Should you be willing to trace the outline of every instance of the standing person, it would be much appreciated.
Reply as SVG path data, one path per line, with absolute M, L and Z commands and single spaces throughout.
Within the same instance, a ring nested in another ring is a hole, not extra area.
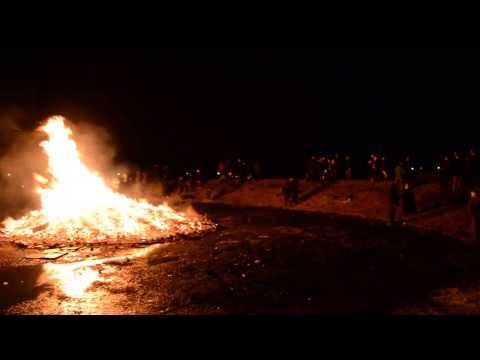
M 289 205 L 290 201 L 291 183 L 291 179 L 288 179 L 282 188 L 282 192 L 284 200 L 284 207 L 286 207 Z
M 196 186 L 201 186 L 203 183 L 203 175 L 200 168 L 197 168 L 193 176 L 194 180 Z
M 373 182 L 377 179 L 378 173 L 378 165 L 377 158 L 376 154 L 372 153 L 370 156 L 368 163 L 369 169 L 369 178 L 371 182 Z
M 260 162 L 258 160 L 254 162 L 253 167 L 253 174 L 255 179 L 260 179 L 262 176 L 262 166 Z
M 331 159 L 330 160 L 330 177 L 333 181 L 337 180 L 338 174 L 338 153 L 336 156 Z
M 404 183 L 406 174 L 405 165 L 403 161 L 399 161 L 396 166 L 395 169 L 395 180 L 394 178 L 395 183 L 399 186 L 400 189 L 403 188 Z
M 297 179 L 295 178 L 293 178 L 291 182 L 291 189 L 290 198 L 293 204 L 295 205 L 298 203 L 299 191 L 299 183 Z
M 410 181 L 414 179 L 414 170 L 411 157 L 410 156 L 406 156 L 404 160 L 405 176 L 404 174 L 405 180 L 406 182 Z
M 386 160 L 384 156 L 382 156 L 381 160 L 380 169 L 382 176 L 384 180 L 388 180 L 388 172 Z
M 440 183 L 442 187 L 446 190 L 449 188 L 450 179 L 451 175 L 451 161 L 449 157 L 450 156 L 445 156 L 440 163 L 439 167 L 440 177 Z
M 219 178 L 223 178 L 226 172 L 226 164 L 224 160 L 220 160 L 217 165 L 217 175 Z
M 325 159 L 324 157 L 319 155 L 318 157 L 317 155 L 316 170 L 316 176 L 315 174 L 316 180 L 321 182 L 323 180 L 326 168 L 325 165 Z
M 314 177 L 315 169 L 315 163 L 316 161 L 315 156 L 312 156 L 308 158 L 305 163 L 305 180 L 308 181 L 313 181 L 315 176 Z
M 453 157 L 451 169 L 452 180 L 451 189 L 453 193 L 458 194 L 462 191 L 463 185 L 463 181 L 464 169 L 465 169 L 463 160 L 460 153 L 458 152 L 454 152 Z
M 282 191 L 284 199 L 284 206 L 286 207 L 293 204 L 293 205 L 297 204 L 298 200 L 299 190 L 299 185 L 298 180 L 293 178 L 289 178 L 282 188 Z
M 409 181 L 407 181 L 404 186 L 403 189 L 403 210 L 405 214 L 417 213 L 416 212 L 417 210 L 415 197 L 414 190 L 412 183 Z
M 396 215 L 398 208 L 399 210 L 400 204 L 400 188 L 397 182 L 393 182 L 390 186 L 389 188 L 388 201 L 388 213 L 389 225 L 393 225 Z
M 345 177 L 346 168 L 345 165 L 345 157 L 341 156 L 338 154 L 335 155 L 337 169 L 336 171 L 338 180 L 339 179 L 344 179 Z
M 473 240 L 474 240 L 476 245 L 480 245 L 480 200 L 479 196 L 480 192 L 480 188 L 474 187 L 470 190 L 469 203 L 469 211 L 471 219 L 471 224 L 473 236 Z
M 352 179 L 352 165 L 350 156 L 346 155 L 348 156 L 345 156 L 345 178 L 348 179 Z
M 471 187 L 477 183 L 479 179 L 479 160 L 475 150 L 474 149 L 470 149 L 470 150 L 465 161 L 466 173 L 466 181 L 468 186 Z

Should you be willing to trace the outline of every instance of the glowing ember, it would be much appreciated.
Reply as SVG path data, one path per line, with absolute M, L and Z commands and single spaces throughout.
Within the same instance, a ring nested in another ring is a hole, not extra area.
M 155 206 L 142 199 L 131 199 L 112 190 L 99 175 L 89 170 L 82 161 L 75 142 L 71 137 L 72 131 L 65 125 L 63 116 L 55 116 L 48 119 L 47 123 L 38 129 L 48 134 L 48 139 L 40 144 L 48 158 L 50 179 L 37 174 L 34 175 L 41 201 L 41 209 L 32 211 L 20 219 L 8 218 L 3 222 L 5 235 L 12 237 L 30 237 L 48 242 L 53 238 L 61 237 L 62 242 L 78 240 L 91 242 L 108 239 L 140 239 L 151 240 L 172 235 L 193 233 L 211 228 L 213 224 L 195 215 L 189 215 L 175 211 L 166 204 Z

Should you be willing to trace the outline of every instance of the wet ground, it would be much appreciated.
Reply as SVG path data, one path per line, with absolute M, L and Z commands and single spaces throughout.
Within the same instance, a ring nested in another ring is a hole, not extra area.
M 89 247 L 55 250 L 45 253 L 22 249 L 7 243 L 0 246 L 0 313 L 5 314 L 385 314 L 480 313 L 480 254 L 479 250 L 455 240 L 413 232 L 402 227 L 391 228 L 350 219 L 293 211 L 251 208 L 235 208 L 218 205 L 198 205 L 197 210 L 210 216 L 219 226 L 219 230 L 196 239 L 133 248 Z

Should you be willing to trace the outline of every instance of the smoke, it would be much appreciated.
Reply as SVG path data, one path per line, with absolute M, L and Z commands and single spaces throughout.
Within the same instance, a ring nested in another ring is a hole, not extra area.
M 114 145 L 113 140 L 106 129 L 91 123 L 83 122 L 73 123 L 67 119 L 66 125 L 72 129 L 73 133 L 72 138 L 76 143 L 83 163 L 91 170 L 101 175 L 105 180 L 110 181 L 115 177 L 116 173 L 120 172 L 124 172 L 129 169 L 125 166 L 120 165 L 114 166 L 114 160 L 116 153 L 116 149 Z
M 41 141 L 46 140 L 46 135 L 42 132 L 35 129 L 25 129 L 25 114 L 18 110 L 10 111 L 0 114 L 0 184 L 3 188 L 0 192 L 0 216 L 19 216 L 27 211 L 40 206 L 39 196 L 36 192 L 37 185 L 34 180 L 34 174 L 39 174 L 48 178 L 48 158 L 40 146 Z M 113 142 L 106 129 L 97 126 L 91 123 L 85 122 L 75 123 L 67 119 L 66 123 L 73 131 L 72 137 L 76 142 L 81 155 L 81 160 L 92 170 L 98 173 L 109 183 L 120 172 L 125 173 L 129 168 L 125 165 L 114 165 L 114 159 L 116 152 Z M 34 122 L 38 128 L 46 119 Z
M 33 177 L 33 173 L 39 172 L 47 167 L 47 160 L 40 150 L 38 145 L 42 138 L 39 133 L 24 129 L 25 114 L 18 110 L 10 110 L 0 115 L 0 142 L 1 146 L 0 169 L 0 185 L 3 189 L 0 192 L 0 216 L 4 216 L 7 214 L 17 214 L 29 208 L 37 206 L 38 196 L 35 196 L 35 189 Z

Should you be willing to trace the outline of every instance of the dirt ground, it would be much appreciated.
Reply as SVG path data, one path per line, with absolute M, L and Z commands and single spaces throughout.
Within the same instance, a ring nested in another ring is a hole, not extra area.
M 299 204 L 288 208 L 298 210 L 311 211 L 352 216 L 370 221 L 386 222 L 388 211 L 388 182 L 381 181 L 374 183 L 361 180 L 343 180 L 326 186 L 304 181 L 300 182 L 301 195 Z M 465 242 L 473 242 L 473 235 L 470 220 L 466 207 L 461 205 L 452 205 L 440 184 L 433 179 L 419 180 L 419 184 L 415 189 L 415 195 L 418 209 L 418 213 L 413 215 L 403 215 L 402 219 L 408 226 L 431 231 L 458 239 Z M 197 192 L 197 198 L 202 201 L 226 204 L 238 206 L 250 206 L 284 208 L 283 202 L 280 190 L 285 180 L 281 179 L 265 179 L 246 183 L 234 191 L 229 193 L 215 201 L 208 200 L 205 191 Z M 212 182 L 210 186 L 214 187 L 216 183 Z
M 197 209 L 211 217 L 220 226 L 217 231 L 196 239 L 136 248 L 92 247 L 63 250 L 65 254 L 55 259 L 26 259 L 27 251 L 6 243 L 0 245 L 0 313 L 5 314 L 329 314 L 480 314 L 480 251 L 470 245 L 439 235 L 423 234 L 401 226 L 391 228 L 380 224 L 310 212 L 246 207 L 234 207 L 216 204 L 197 205 Z

